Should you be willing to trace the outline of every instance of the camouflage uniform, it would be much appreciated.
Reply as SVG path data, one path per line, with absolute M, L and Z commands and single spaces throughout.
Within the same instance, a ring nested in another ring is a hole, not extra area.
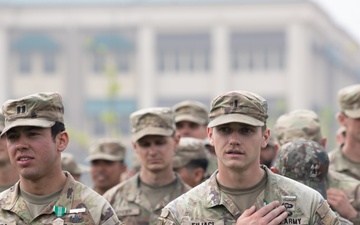
M 171 107 L 175 113 L 175 121 L 176 123 L 182 121 L 190 121 L 199 124 L 203 126 L 204 125 L 206 126 L 209 122 L 208 114 L 208 110 L 206 106 L 199 102 L 195 101 L 183 101 Z M 217 162 L 217 157 L 209 152 L 208 157 L 208 164 L 205 176 L 210 177 L 212 173 L 217 170 L 218 167 Z
M 168 189 L 170 193 L 166 193 L 164 199 L 155 205 L 151 205 L 151 196 L 147 196 L 141 192 L 141 178 L 140 180 L 142 169 L 136 175 L 110 189 L 103 195 L 110 203 L 115 210 L 116 214 L 127 224 L 140 224 L 145 225 L 149 224 L 154 225 L 163 207 L 172 200 L 184 193 L 188 191 L 191 188 L 183 182 L 179 176 L 175 173 L 175 181 L 169 180 L 170 183 L 175 183 L 175 189 Z M 170 108 L 162 107 L 157 107 L 153 108 L 148 108 L 137 111 L 130 115 L 131 129 L 132 132 L 131 137 L 133 143 L 137 143 L 142 137 L 153 135 L 171 137 L 175 134 L 174 112 Z M 166 167 L 167 171 L 172 173 L 172 167 L 170 168 Z M 175 151 L 175 149 L 166 149 L 170 151 Z M 151 171 L 146 171 L 149 173 L 154 173 Z
M 151 206 L 148 199 L 139 189 L 139 183 L 140 181 L 139 174 L 137 174 L 126 181 L 116 186 L 105 193 L 104 196 L 110 203 L 113 207 L 118 217 L 122 221 L 126 224 L 143 224 L 141 225 L 150 224 L 155 225 L 159 216 L 162 208 L 172 200 L 189 190 L 189 187 L 183 183 L 183 181 L 177 176 L 176 184 L 176 188 L 167 194 L 165 198 L 154 207 Z
M 0 224 L 16 224 L 20 225 L 31 224 L 73 224 L 77 223 L 86 224 L 103 224 L 110 225 L 121 224 L 110 204 L 101 196 L 88 187 L 78 182 L 67 172 L 62 173 L 60 168 L 53 168 L 60 172 L 50 179 L 48 186 L 51 186 L 53 181 L 58 178 L 64 178 L 65 182 L 56 201 L 46 206 L 40 214 L 33 218 L 25 200 L 24 196 L 20 195 L 20 181 L 25 185 L 31 182 L 39 185 L 36 180 L 30 180 L 20 175 L 20 180 L 14 186 L 0 194 Z M 5 127 L 0 135 L 5 135 L 7 131 L 13 128 L 23 126 L 27 127 L 32 126 L 46 128 L 50 128 L 57 122 L 64 125 L 64 108 L 61 95 L 54 92 L 41 92 L 18 99 L 5 101 L 2 108 L 5 118 Z M 52 158 L 60 161 L 60 154 L 58 151 L 56 157 Z M 47 141 L 56 143 L 51 136 Z M 35 167 L 39 164 L 30 164 L 29 168 Z M 60 209 L 67 210 L 59 214 Z M 38 202 L 30 203 L 39 206 Z M 21 151 L 28 151 L 26 147 Z M 55 155 L 53 152 L 48 155 Z M 38 149 L 34 149 L 35 154 Z M 46 175 L 46 171 L 41 171 Z M 45 136 L 42 140 L 46 141 Z M 19 132 L 21 136 L 25 136 Z M 56 151 L 54 148 L 50 150 Z M 56 193 L 50 194 L 56 195 Z M 46 196 L 40 196 L 45 198 Z
M 279 144 L 283 145 L 288 142 L 299 140 L 304 140 L 315 141 L 322 145 L 321 140 L 323 138 L 320 127 L 320 120 L 317 114 L 310 110 L 301 109 L 297 110 L 294 110 L 279 117 L 276 122 L 273 130 Z M 326 176 L 327 187 L 330 187 L 342 190 L 345 193 L 351 204 L 360 213 L 360 181 L 352 178 L 351 176 L 346 175 L 346 172 L 337 169 L 333 170 L 336 164 L 332 164 L 332 155 L 340 153 L 341 158 L 342 157 L 341 151 L 331 152 L 329 155 L 330 168 Z M 360 224 L 360 215 L 350 220 L 356 224 Z M 347 164 L 340 164 L 339 168 L 340 168 Z
M 329 153 L 330 163 L 330 169 L 332 169 L 340 173 L 347 175 L 356 179 L 360 182 L 360 164 L 352 161 L 345 156 L 342 152 L 340 146 L 338 149 L 334 150 Z
M 225 193 L 220 188 L 216 176 L 220 176 L 220 173 L 215 172 L 208 180 L 195 187 L 191 190 L 168 204 L 163 210 L 158 220 L 158 224 L 185 224 L 198 225 L 235 224 L 237 220 L 243 212 L 239 210 L 234 201 Z M 267 204 L 276 200 L 285 206 L 289 214 L 282 224 L 338 224 L 339 220 L 331 210 L 326 200 L 317 192 L 307 186 L 285 177 L 273 173 L 265 167 L 259 165 L 264 172 L 266 177 L 266 183 L 264 188 L 257 197 L 254 204 L 258 210 Z M 267 101 L 260 96 L 250 92 L 244 91 L 232 91 L 219 96 L 212 101 L 209 115 L 210 121 L 208 127 L 212 128 L 218 126 L 229 123 L 243 123 L 255 127 L 262 127 L 266 125 L 267 113 Z M 225 166 L 218 169 L 222 169 L 227 171 Z M 233 135 L 230 131 L 228 135 Z
M 351 85 L 343 88 L 339 90 L 338 95 L 338 102 L 340 106 L 341 113 L 350 118 L 355 119 L 360 119 L 360 84 L 354 84 L 356 85 Z M 333 151 L 329 153 L 330 161 L 330 168 L 350 176 L 360 181 L 360 163 L 353 161 L 344 155 L 341 148 L 347 148 L 348 153 L 351 151 L 355 152 L 360 150 L 358 149 L 353 149 L 349 146 L 347 146 L 346 139 L 344 145 Z M 346 136 L 352 136 L 352 134 L 348 135 L 346 131 Z
M 176 224 L 207 225 L 224 224 L 226 225 L 235 224 L 237 219 L 242 214 L 228 196 L 220 190 L 216 180 L 216 172 L 208 180 L 176 199 L 164 208 L 159 218 L 158 225 L 163 224 Z M 287 207 L 290 214 L 281 224 L 337 224 L 337 219 L 334 213 L 332 213 L 327 201 L 323 199 L 319 193 L 304 185 L 287 178 L 273 173 L 265 167 L 261 166 L 267 173 L 267 183 L 265 189 L 260 194 L 254 204 L 258 210 L 265 204 L 275 200 L 278 200 Z
M 40 215 L 33 219 L 32 218 L 27 208 L 27 205 L 23 199 L 19 194 L 20 182 L 17 182 L 14 186 L 0 194 L 0 220 L 1 224 L 15 224 L 20 225 L 35 224 L 33 225 L 42 224 L 53 224 L 56 219 L 64 221 L 58 224 L 74 224 L 78 223 L 91 225 L 96 224 L 111 225 L 120 224 L 120 223 L 109 203 L 95 192 L 81 183 L 75 181 L 69 173 L 64 172 L 67 177 L 67 181 L 61 192 L 59 199 L 46 207 Z M 66 212 L 63 216 L 57 217 L 53 210 L 54 206 L 66 207 Z M 69 213 L 71 209 L 84 209 L 84 212 L 76 213 Z

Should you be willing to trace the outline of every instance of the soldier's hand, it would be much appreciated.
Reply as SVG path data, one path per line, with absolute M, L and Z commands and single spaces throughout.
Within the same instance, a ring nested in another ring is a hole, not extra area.
M 327 191 L 327 200 L 333 210 L 336 210 L 340 215 L 341 216 L 347 219 L 351 219 L 356 217 L 357 216 L 357 212 L 350 203 L 345 194 L 342 190 L 333 188 L 329 188 Z
M 277 225 L 281 223 L 288 215 L 285 206 L 280 205 L 278 201 L 274 201 L 256 211 L 256 207 L 254 206 L 244 211 L 244 212 L 238 219 L 236 223 L 236 225 L 266 225 L 264 224 L 273 225 Z

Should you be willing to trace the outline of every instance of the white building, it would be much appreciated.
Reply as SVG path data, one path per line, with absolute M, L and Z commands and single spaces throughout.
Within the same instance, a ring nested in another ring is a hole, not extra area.
M 335 146 L 334 135 L 337 124 L 334 116 L 338 108 L 336 98 L 337 90 L 346 85 L 360 82 L 360 57 L 358 44 L 315 4 L 305 0 L 114 0 L 63 1 L 18 0 L 0 0 L 0 53 L 1 103 L 9 98 L 19 97 L 41 91 L 59 91 L 64 97 L 67 128 L 92 136 L 110 135 L 111 129 L 119 129 L 124 137 L 129 133 L 129 114 L 138 109 L 151 106 L 171 106 L 181 100 L 194 99 L 209 105 L 212 98 L 227 90 L 244 89 L 258 93 L 269 101 L 269 123 L 270 127 L 280 114 L 296 108 L 306 108 L 314 110 L 321 116 L 324 132 L 329 138 L 330 146 Z M 79 148 L 74 142 L 71 148 Z M 108 119 L 107 123 L 102 122 L 104 117 Z M 113 123 L 112 116 L 118 117 Z

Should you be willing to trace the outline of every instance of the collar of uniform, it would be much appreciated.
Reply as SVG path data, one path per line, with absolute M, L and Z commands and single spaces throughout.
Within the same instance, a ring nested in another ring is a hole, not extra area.
M 265 187 L 265 188 L 259 195 L 256 200 L 255 204 L 257 209 L 261 208 L 263 205 L 273 201 L 278 200 L 282 205 L 282 195 L 280 192 L 280 190 L 276 176 L 278 176 L 269 170 L 266 166 L 262 165 L 259 166 L 265 171 L 267 177 L 267 181 Z
M 67 177 L 66 182 L 60 194 L 60 198 L 55 202 L 50 204 L 45 210 L 45 213 L 47 213 L 51 214 L 53 211 L 53 206 L 56 205 L 60 205 L 64 207 L 66 207 L 66 211 L 69 212 L 71 208 L 73 199 L 74 197 L 74 188 L 75 182 L 74 178 L 67 172 L 65 170 L 64 172 L 66 176 Z M 2 209 L 7 210 L 16 209 L 14 208 L 13 208 L 17 202 L 19 197 L 20 181 L 18 181 L 14 186 L 7 190 L 2 193 L 5 194 L 5 198 L 0 197 L 1 200 L 0 205 Z M 15 213 L 21 213 L 19 212 L 21 211 L 17 212 Z
M 55 202 L 49 205 L 46 209 L 45 213 L 52 213 L 53 211 L 53 207 L 57 205 L 61 206 L 66 208 L 66 213 L 70 212 L 74 198 L 79 197 L 74 195 L 75 189 L 75 183 L 76 183 L 75 179 L 71 176 L 69 172 L 65 171 L 62 172 L 67 176 L 66 182 L 60 194 L 59 199 Z

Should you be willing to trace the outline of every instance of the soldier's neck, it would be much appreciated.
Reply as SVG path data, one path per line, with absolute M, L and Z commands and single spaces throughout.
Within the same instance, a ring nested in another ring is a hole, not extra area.
M 145 169 L 141 169 L 140 172 L 140 177 L 141 181 L 148 185 L 153 186 L 162 186 L 166 185 L 170 183 L 176 179 L 176 177 L 172 169 L 168 169 L 160 171 L 153 172 Z

